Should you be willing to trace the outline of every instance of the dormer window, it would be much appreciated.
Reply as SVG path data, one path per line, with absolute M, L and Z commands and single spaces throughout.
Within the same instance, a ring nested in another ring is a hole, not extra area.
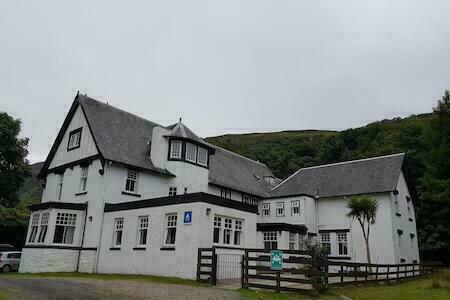
M 198 164 L 199 164 L 203 166 L 208 166 L 208 150 L 204 148 L 200 147 L 198 147 L 198 161 L 197 159 Z
M 191 162 L 196 163 L 197 153 L 197 146 L 191 143 L 187 142 L 186 145 L 186 161 L 187 161 Z
M 176 140 L 172 141 L 171 140 L 170 157 L 170 158 L 175 159 L 181 159 L 182 155 L 182 141 Z
M 80 147 L 81 138 L 82 128 L 77 128 L 79 129 L 74 130 L 69 133 L 69 137 L 67 150 L 69 151 Z

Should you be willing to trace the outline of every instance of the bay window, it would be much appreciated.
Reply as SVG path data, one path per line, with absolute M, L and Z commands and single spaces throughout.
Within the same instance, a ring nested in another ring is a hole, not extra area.
M 198 164 L 202 165 L 203 166 L 208 166 L 208 149 L 200 147 L 198 147 L 198 156 L 197 160 Z
M 170 154 L 170 158 L 175 159 L 181 159 L 182 155 L 182 141 L 177 140 L 173 140 L 172 142 L 171 140 Z
M 62 244 L 72 244 L 73 242 L 77 215 L 70 213 L 57 213 L 57 215 L 53 243 Z
M 39 236 L 37 242 L 38 243 L 44 243 L 47 232 L 48 226 L 49 214 L 47 211 L 46 213 L 42 213 L 41 218 L 40 224 L 39 228 L 40 228 L 39 232 Z
M 40 215 L 39 213 L 35 213 L 32 215 L 31 222 L 31 229 L 28 242 L 30 243 L 34 243 L 35 241 L 39 226 Z
M 186 161 L 192 162 L 194 163 L 198 162 L 196 161 L 197 157 L 197 146 L 191 143 L 187 142 L 186 145 Z

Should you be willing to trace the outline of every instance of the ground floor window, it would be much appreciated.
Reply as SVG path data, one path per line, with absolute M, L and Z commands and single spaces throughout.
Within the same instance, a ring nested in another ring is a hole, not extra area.
M 48 225 L 49 213 L 47 212 L 48 213 L 43 213 L 41 216 L 39 235 L 38 238 L 37 243 L 44 243 L 46 237 Z
M 145 246 L 147 243 L 147 239 L 149 223 L 149 219 L 148 216 L 141 216 L 143 217 L 139 217 L 138 222 L 138 246 Z
M 289 250 L 295 250 L 297 242 L 296 244 L 296 235 L 298 234 L 291 232 L 289 232 Z
M 28 242 L 30 243 L 34 243 L 36 238 L 39 226 L 40 215 L 39 213 L 35 213 L 32 215 L 31 222 L 31 229 Z
M 74 235 L 76 224 L 76 219 L 77 215 L 69 213 L 57 213 L 57 215 L 53 243 L 64 244 L 73 244 Z
M 276 249 L 278 248 L 277 241 L 277 232 L 275 231 L 273 232 L 263 232 L 263 237 L 264 249 L 269 250 Z
M 322 233 L 320 234 L 321 238 L 321 245 L 324 252 L 324 254 L 329 255 L 331 254 L 331 246 L 330 237 L 330 233 Z
M 344 232 L 342 233 L 337 233 L 338 249 L 338 254 L 341 255 L 347 255 L 348 253 L 347 234 L 348 233 Z
M 213 243 L 218 244 L 231 245 L 240 246 L 242 243 L 243 225 L 243 221 L 241 220 L 223 216 L 214 216 L 213 239 Z
M 176 235 L 177 219 L 177 215 L 178 214 L 175 213 L 171 214 L 167 214 L 166 217 L 166 232 L 165 245 L 167 246 L 171 246 L 175 245 Z

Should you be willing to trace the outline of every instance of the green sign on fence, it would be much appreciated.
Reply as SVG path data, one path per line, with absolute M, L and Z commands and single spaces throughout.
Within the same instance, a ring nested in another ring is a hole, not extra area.
M 282 270 L 283 268 L 283 252 L 279 250 L 272 250 L 271 253 L 271 260 L 270 258 L 271 265 L 271 269 L 274 270 Z

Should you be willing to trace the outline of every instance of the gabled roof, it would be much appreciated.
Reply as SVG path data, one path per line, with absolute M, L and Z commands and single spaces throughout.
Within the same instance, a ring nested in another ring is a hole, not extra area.
M 182 122 L 181 117 L 179 121 L 179 122 L 166 127 L 167 129 L 172 131 L 167 135 L 165 136 L 169 137 L 173 137 L 193 141 L 199 144 L 203 145 L 208 148 L 212 147 L 202 139 L 199 137 Z
M 341 196 L 375 193 L 393 191 L 396 189 L 404 162 L 404 153 L 390 155 L 325 165 L 300 169 L 276 187 L 270 193 L 270 197 L 279 197 L 305 194 L 322 198 Z
M 210 183 L 240 191 L 244 191 L 250 194 L 261 197 L 267 197 L 270 190 L 269 186 L 264 179 L 265 176 L 274 176 L 271 170 L 266 165 L 219 147 L 210 144 L 215 150 L 215 154 L 210 157 L 209 172 L 209 179 Z

